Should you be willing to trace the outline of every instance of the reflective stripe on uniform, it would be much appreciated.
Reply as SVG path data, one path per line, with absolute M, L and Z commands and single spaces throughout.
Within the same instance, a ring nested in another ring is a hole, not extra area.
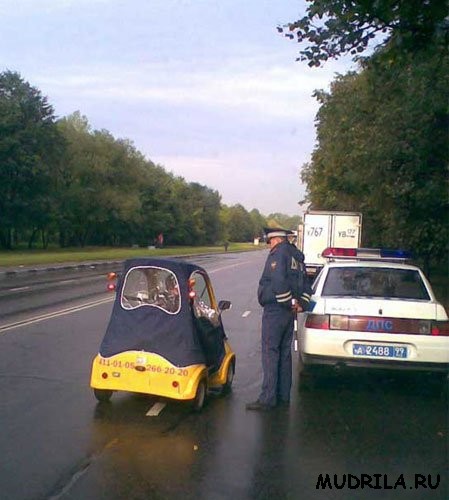
M 311 298 L 311 295 L 308 294 L 304 292 L 301 296 L 302 299 L 308 302 L 310 302 Z
M 281 294 L 276 294 L 276 299 L 278 303 L 280 303 L 287 302 L 292 300 L 292 296 L 291 291 L 286 292 Z

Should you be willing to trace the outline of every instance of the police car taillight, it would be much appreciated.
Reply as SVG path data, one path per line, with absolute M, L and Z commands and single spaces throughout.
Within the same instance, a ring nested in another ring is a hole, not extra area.
M 325 315 L 315 314 L 308 314 L 306 319 L 305 326 L 307 328 L 314 329 L 329 330 L 329 315 L 323 314 Z
M 431 334 L 434 336 L 449 336 L 449 321 L 433 321 L 432 323 Z

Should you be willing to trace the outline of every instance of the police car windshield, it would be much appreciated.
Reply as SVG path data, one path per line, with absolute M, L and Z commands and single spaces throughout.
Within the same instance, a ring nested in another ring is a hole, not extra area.
M 413 270 L 390 268 L 354 267 L 334 267 L 329 269 L 323 288 L 322 296 L 331 296 L 354 297 L 364 296 L 380 298 L 390 298 L 420 300 L 430 300 L 429 295 L 418 271 Z

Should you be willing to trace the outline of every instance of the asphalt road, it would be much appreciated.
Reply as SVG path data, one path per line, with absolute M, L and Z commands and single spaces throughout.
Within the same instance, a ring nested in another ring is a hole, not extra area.
M 260 348 L 261 308 L 257 305 L 255 291 L 266 253 L 258 252 L 196 258 L 209 271 L 218 299 L 231 299 L 234 308 L 224 313 L 223 321 L 230 342 L 238 357 L 233 392 L 224 398 L 211 394 L 203 413 L 193 414 L 185 403 L 169 402 L 156 417 L 147 415 L 157 400 L 125 393 L 115 394 L 108 405 L 98 405 L 89 386 L 90 366 L 106 328 L 112 304 L 112 295 L 105 292 L 104 269 L 67 270 L 3 276 L 0 280 L 0 449 L 2 458 L 0 469 L 1 498 L 5 500 L 188 499 L 312 499 L 316 498 L 355 499 L 445 499 L 449 497 L 448 399 L 439 381 L 422 374 L 386 374 L 361 371 L 337 374 L 301 391 L 298 385 L 296 355 L 291 408 L 262 414 L 245 411 L 245 402 L 256 399 L 261 383 Z

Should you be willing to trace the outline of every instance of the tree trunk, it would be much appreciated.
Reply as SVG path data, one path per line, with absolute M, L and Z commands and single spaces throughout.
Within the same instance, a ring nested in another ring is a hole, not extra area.
M 28 241 L 28 249 L 32 249 L 34 240 L 36 235 L 38 231 L 38 229 L 34 228 L 30 237 Z
M 48 237 L 47 233 L 43 227 L 41 230 L 42 241 L 42 245 L 43 249 L 47 249 L 48 247 Z
M 2 243 L 2 247 L 5 249 L 10 250 L 12 249 L 12 239 L 11 228 L 7 228 L 2 232 L 1 239 Z

